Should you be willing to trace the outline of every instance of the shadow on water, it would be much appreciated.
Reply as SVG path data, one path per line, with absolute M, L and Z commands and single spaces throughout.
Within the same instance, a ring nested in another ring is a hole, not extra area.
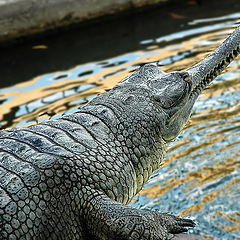
M 129 52 L 145 49 L 145 47 L 139 43 L 146 39 L 153 39 L 170 34 L 185 28 L 187 22 L 197 18 L 202 18 L 203 14 L 208 17 L 219 16 L 240 6 L 237 0 L 220 1 L 216 0 L 208 1 L 204 0 L 192 1 L 174 0 L 170 6 L 164 6 L 160 8 L 154 8 L 144 12 L 128 12 L 119 16 L 120 18 L 115 18 L 101 22 L 94 22 L 69 31 L 64 31 L 57 35 L 47 37 L 43 36 L 35 40 L 29 41 L 20 45 L 0 48 L 1 52 L 0 64 L 1 68 L 1 75 L 0 88 L 6 87 L 20 82 L 27 81 L 36 76 L 51 72 L 66 70 L 87 62 L 99 61 L 110 58 Z M 189 2 L 188 4 L 183 2 Z
M 157 62 L 164 71 L 173 71 L 187 68 L 199 61 L 215 48 L 229 35 L 240 18 L 239 5 L 238 1 L 212 1 L 198 1 L 201 5 L 196 5 L 197 1 L 187 1 L 178 5 L 136 14 L 126 14 L 124 19 L 114 19 L 110 22 L 103 22 L 74 29 L 68 32 L 63 32 L 59 35 L 33 40 L 21 45 L 1 48 L 0 128 L 4 128 L 28 125 L 50 118 L 54 119 L 64 114 L 73 112 L 98 94 L 110 89 L 123 78 L 139 66 L 147 62 Z M 205 90 L 196 103 L 191 118 L 184 131 L 170 146 L 167 156 L 160 169 L 154 174 L 144 188 L 131 204 L 138 208 L 150 208 L 193 218 L 199 225 L 192 231 L 210 239 L 239 239 L 240 233 L 240 209 L 239 205 L 240 193 L 240 102 L 240 59 L 238 58 L 229 67 L 209 88 Z

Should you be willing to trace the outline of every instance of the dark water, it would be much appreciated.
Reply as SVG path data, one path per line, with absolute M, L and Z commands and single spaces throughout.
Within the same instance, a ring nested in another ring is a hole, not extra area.
M 127 16 L 121 24 L 116 19 L 106 28 L 102 25 L 97 29 L 87 29 L 84 34 L 75 30 L 71 33 L 63 33 L 63 37 L 53 37 L 49 39 L 42 39 L 19 46 L 2 50 L 3 55 L 0 61 L 2 67 L 0 97 L 0 128 L 21 127 L 48 119 L 55 119 L 64 114 L 71 113 L 98 94 L 110 89 L 131 71 L 146 62 L 158 62 L 166 72 L 188 68 L 200 60 L 215 48 L 228 36 L 239 21 L 240 15 L 240 7 L 236 1 L 229 1 L 229 5 L 225 5 L 220 9 L 217 5 L 210 6 L 182 5 L 172 9 L 166 8 L 164 12 L 143 13 L 138 16 Z M 161 169 L 154 173 L 142 192 L 135 199 L 132 205 L 138 208 L 149 208 L 172 213 L 182 216 L 188 216 L 195 220 L 199 225 L 192 231 L 210 239 L 240 239 L 240 97 L 240 57 L 229 66 L 223 74 L 216 79 L 210 87 L 203 92 L 195 105 L 191 119 L 183 133 L 172 143 Z M 145 22 L 141 16 L 147 16 Z

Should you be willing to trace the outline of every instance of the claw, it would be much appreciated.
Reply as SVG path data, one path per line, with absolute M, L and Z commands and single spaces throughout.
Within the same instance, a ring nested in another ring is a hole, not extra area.
M 186 227 L 195 227 L 196 223 L 195 225 L 195 222 L 190 219 L 179 219 L 180 221 L 180 225 Z
M 176 234 L 180 233 L 187 232 L 189 227 L 195 227 L 196 224 L 191 219 L 187 219 L 175 217 L 174 216 L 175 224 L 172 225 L 169 230 L 170 233 Z
M 171 233 L 174 234 L 182 233 L 183 232 L 187 232 L 188 230 L 189 229 L 179 226 L 177 227 L 176 227 L 173 229 L 172 229 Z

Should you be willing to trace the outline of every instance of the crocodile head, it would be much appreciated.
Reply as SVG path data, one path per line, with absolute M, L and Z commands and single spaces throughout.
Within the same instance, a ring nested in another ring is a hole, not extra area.
M 161 138 L 168 142 L 176 137 L 184 127 L 191 113 L 192 108 L 198 96 L 212 80 L 220 74 L 227 66 L 240 52 L 240 27 L 238 27 L 218 48 L 197 64 L 184 71 L 179 71 L 168 73 L 163 72 L 159 67 L 153 64 L 146 64 L 124 79 L 111 90 L 107 93 L 107 97 L 102 96 L 105 102 L 109 100 L 113 105 L 115 101 L 117 106 L 121 101 L 124 105 L 124 109 L 128 112 L 129 121 L 133 120 L 130 113 L 136 112 L 135 117 L 141 112 L 140 116 L 144 122 L 144 116 L 155 121 L 155 126 L 153 123 L 151 128 L 159 128 L 160 132 Z M 92 102 L 102 102 L 101 98 L 98 98 Z
M 219 75 L 240 52 L 240 27 L 238 27 L 219 47 L 199 63 L 190 68 L 185 71 L 178 71 L 169 73 L 165 73 L 159 70 L 153 70 L 159 74 L 154 74 L 154 78 L 148 80 L 148 84 L 153 100 L 165 114 L 161 116 L 161 135 L 164 140 L 169 141 L 175 138 L 184 127 L 190 115 L 194 103 L 199 95 L 212 80 Z M 148 65 L 143 68 L 157 68 L 156 66 Z M 150 70 L 144 70 L 146 76 Z
M 161 136 L 165 141 L 169 141 L 176 137 L 182 129 L 187 121 L 191 112 L 192 107 L 194 103 L 192 96 L 192 81 L 190 75 L 187 71 L 175 71 L 177 72 L 165 73 L 161 72 L 161 76 L 158 75 L 155 79 L 151 79 L 148 83 L 149 92 L 151 97 L 151 100 L 156 109 L 160 109 L 161 117 L 160 116 L 159 121 L 161 132 Z M 146 65 L 145 67 L 154 68 L 154 66 L 150 65 Z

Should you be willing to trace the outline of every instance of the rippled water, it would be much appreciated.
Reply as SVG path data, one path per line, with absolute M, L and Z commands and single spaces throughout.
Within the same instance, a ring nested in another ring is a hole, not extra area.
M 217 78 L 211 86 L 202 93 L 195 105 L 192 116 L 184 131 L 171 145 L 162 167 L 151 178 L 142 191 L 135 199 L 132 205 L 138 208 L 150 208 L 172 213 L 182 216 L 191 216 L 199 225 L 192 231 L 210 239 L 240 239 L 240 139 L 240 58 L 237 58 L 222 75 Z M 64 114 L 73 112 L 79 107 L 97 95 L 111 88 L 132 71 L 144 63 L 149 62 L 156 62 L 167 72 L 188 68 L 200 60 L 221 43 L 232 31 L 235 24 L 239 22 L 240 12 L 232 12 L 227 14 L 212 18 L 207 18 L 185 21 L 185 25 L 170 33 L 149 38 L 142 37 L 138 42 L 140 47 L 134 51 L 130 50 L 110 58 L 78 64 L 69 70 L 45 73 L 34 77 L 29 80 L 7 87 L 0 89 L 0 128 L 21 127 L 48 119 L 55 119 Z M 33 50 L 48 51 L 48 46 L 44 45 L 33 46 Z

